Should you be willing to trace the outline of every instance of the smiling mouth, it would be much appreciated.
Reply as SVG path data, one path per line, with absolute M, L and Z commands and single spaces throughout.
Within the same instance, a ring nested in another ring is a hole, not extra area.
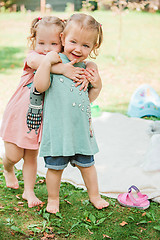
M 73 52 L 72 55 L 77 58 L 80 58 L 82 56 L 75 55 Z

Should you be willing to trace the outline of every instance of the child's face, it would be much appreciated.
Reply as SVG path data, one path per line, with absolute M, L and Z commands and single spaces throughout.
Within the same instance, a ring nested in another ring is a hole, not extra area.
M 41 26 L 37 31 L 35 46 L 35 50 L 37 53 L 46 55 L 47 53 L 51 51 L 60 52 L 62 47 L 60 36 L 60 32 L 57 26 Z
M 70 31 L 69 29 L 68 31 L 64 36 L 64 33 L 61 33 L 61 38 L 62 44 L 64 47 L 64 53 L 68 58 L 71 61 L 75 59 L 78 61 L 76 62 L 81 62 L 86 59 L 93 49 L 94 45 L 94 41 L 96 36 L 95 34 L 97 34 L 91 30 L 82 29 L 76 25 L 73 25 Z

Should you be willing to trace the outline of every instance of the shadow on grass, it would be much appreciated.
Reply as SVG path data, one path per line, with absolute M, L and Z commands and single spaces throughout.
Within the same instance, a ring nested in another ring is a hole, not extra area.
M 13 68 L 19 68 L 23 66 L 24 58 L 24 48 L 22 47 L 0 47 L 0 71 L 4 71 Z

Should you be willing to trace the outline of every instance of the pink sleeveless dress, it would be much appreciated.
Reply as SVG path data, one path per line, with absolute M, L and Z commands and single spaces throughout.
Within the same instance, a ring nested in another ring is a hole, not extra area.
M 9 101 L 4 112 L 0 131 L 0 135 L 4 141 L 16 144 L 17 146 L 22 148 L 25 149 L 30 149 L 35 150 L 39 148 L 39 144 L 41 136 L 41 129 L 42 123 L 37 133 L 33 130 L 29 131 L 26 118 L 28 109 L 29 108 L 30 88 L 33 81 L 34 74 L 34 70 L 30 68 L 27 64 L 26 58 L 24 62 L 23 74 L 21 78 L 20 82 L 15 92 Z M 30 54 L 34 54 L 33 50 Z

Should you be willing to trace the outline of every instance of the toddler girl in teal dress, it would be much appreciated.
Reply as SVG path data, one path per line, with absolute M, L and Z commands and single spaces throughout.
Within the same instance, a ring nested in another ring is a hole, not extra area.
M 68 81 L 68 78 L 63 75 L 50 74 L 50 69 L 56 58 L 60 62 L 66 64 L 74 60 L 76 61 L 75 67 L 85 68 L 86 64 L 85 60 L 93 53 L 97 56 L 97 50 L 100 46 L 102 41 L 102 29 L 100 24 L 91 16 L 84 14 L 73 14 L 68 20 L 64 30 L 61 34 L 61 39 L 64 51 L 58 55 L 52 51 L 46 55 L 44 61 L 42 62 L 35 75 L 34 82 L 36 89 L 40 92 L 45 92 L 45 96 L 43 112 L 43 124 L 42 141 L 40 147 L 40 156 L 44 157 L 46 167 L 48 168 L 46 177 L 46 181 L 48 193 L 48 202 L 46 210 L 51 213 L 59 212 L 59 193 L 61 178 L 64 169 L 69 163 L 73 166 L 78 167 L 81 172 L 83 178 L 88 192 L 90 201 L 97 209 L 101 209 L 109 205 L 99 194 L 96 170 L 94 164 L 94 154 L 98 153 L 98 148 L 92 127 L 91 118 L 90 102 L 94 101 L 100 92 L 102 85 L 97 68 L 85 70 L 85 74 L 90 83 L 90 87 L 85 91 L 80 91 L 80 87 L 75 87 L 74 81 Z

